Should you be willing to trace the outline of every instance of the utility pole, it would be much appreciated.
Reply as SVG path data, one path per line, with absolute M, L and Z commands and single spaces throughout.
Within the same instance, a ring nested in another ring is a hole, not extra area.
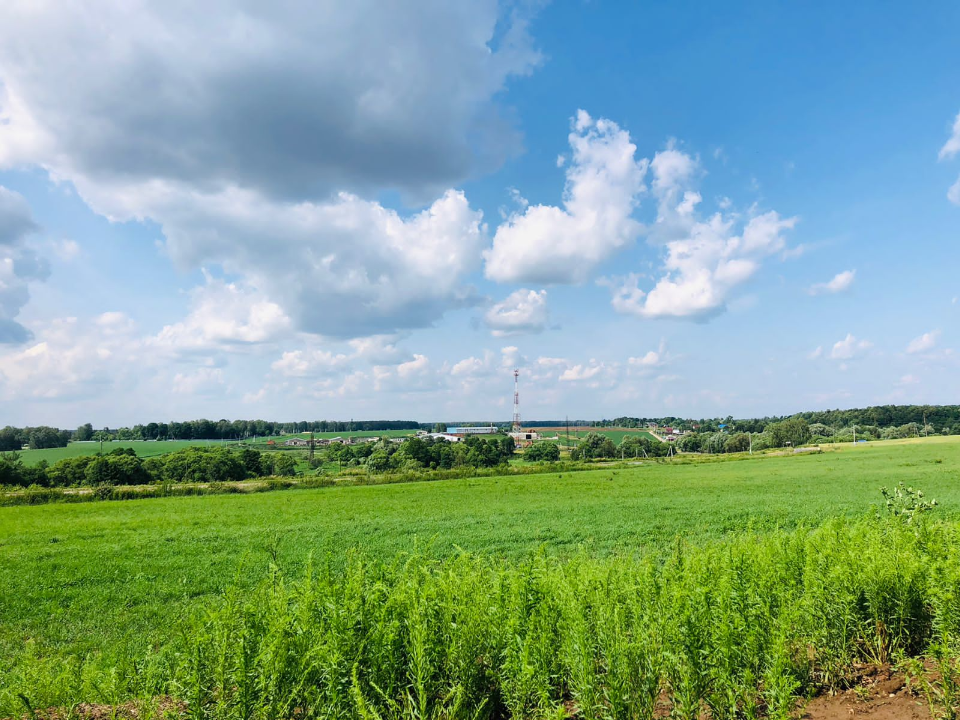
M 856 426 L 854 423 L 853 428 L 853 440 L 854 446 L 856 443 Z

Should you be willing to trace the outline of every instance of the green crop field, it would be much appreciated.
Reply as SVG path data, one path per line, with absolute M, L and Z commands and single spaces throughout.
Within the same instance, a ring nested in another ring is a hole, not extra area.
M 231 444 L 231 441 L 203 440 L 175 440 L 173 441 L 106 441 L 102 443 L 102 450 L 106 453 L 118 448 L 133 448 L 137 455 L 144 458 L 166 454 L 192 445 L 205 446 L 218 446 L 222 444 Z M 71 442 L 65 447 L 18 451 L 22 460 L 27 466 L 33 466 L 45 459 L 51 465 L 62 459 L 99 454 L 101 447 L 101 443 L 91 441 L 89 442 Z
M 232 495 L 0 508 L 0 659 L 13 666 L 37 653 L 52 658 L 91 653 L 112 657 L 123 648 L 135 654 L 177 636 L 185 619 L 235 585 L 252 589 L 265 578 L 269 565 L 275 561 L 289 577 L 299 576 L 308 563 L 342 566 L 352 550 L 374 560 L 390 561 L 405 552 L 446 559 L 463 551 L 512 563 L 537 551 L 549 556 L 599 558 L 669 551 L 679 537 L 700 544 L 743 530 L 766 532 L 832 517 L 864 515 L 880 503 L 879 487 L 904 482 L 918 486 L 940 502 L 939 517 L 960 518 L 960 437 L 843 446 L 825 453 L 628 466 L 567 473 L 287 491 L 254 495 Z
M 652 464 L 572 473 L 292 491 L 245 496 L 232 495 L 87 504 L 0 508 L 0 617 L 4 618 L 0 636 L 6 653 L 26 637 L 42 638 L 69 647 L 93 647 L 129 633 L 133 638 L 163 627 L 202 597 L 217 592 L 237 577 L 261 578 L 274 545 L 284 565 L 295 570 L 312 554 L 336 556 L 356 547 L 377 558 L 419 548 L 444 557 L 461 549 L 515 557 L 542 546 L 557 554 L 581 548 L 598 555 L 666 542 L 677 536 L 707 538 L 749 526 L 764 528 L 864 511 L 879 500 L 878 488 L 901 480 L 919 485 L 942 503 L 943 513 L 960 513 L 960 437 L 919 442 L 896 441 L 846 447 L 821 454 L 670 465 Z
M 588 433 L 593 432 L 609 438 L 617 445 L 626 437 L 640 436 L 659 443 L 657 438 L 646 430 L 622 428 L 580 428 L 575 430 L 571 428 L 569 435 L 571 445 L 574 445 Z M 535 428 L 543 437 L 550 438 L 559 436 L 562 443 L 566 444 L 567 432 L 565 427 Z
M 407 437 L 415 434 L 416 430 L 406 429 L 408 430 L 351 431 L 349 432 L 315 432 L 313 436 L 317 439 L 326 439 L 355 437 Z M 268 441 L 272 440 L 277 443 L 294 438 L 301 439 L 307 439 L 310 437 L 309 433 L 295 433 L 291 434 L 259 437 L 248 440 L 248 444 L 255 445 L 264 444 Z

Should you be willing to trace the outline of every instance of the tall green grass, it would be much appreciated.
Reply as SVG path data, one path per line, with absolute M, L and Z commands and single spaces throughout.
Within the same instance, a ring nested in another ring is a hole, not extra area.
M 797 698 L 821 688 L 842 686 L 854 662 L 884 663 L 919 656 L 931 648 L 956 658 L 960 628 L 960 525 L 953 523 L 907 523 L 895 520 L 829 521 L 820 527 L 733 537 L 696 546 L 679 540 L 664 553 L 633 556 L 557 558 L 540 552 L 515 561 L 465 554 L 440 561 L 410 554 L 385 563 L 360 557 L 315 559 L 304 574 L 292 580 L 275 566 L 253 592 L 236 588 L 204 607 L 175 640 L 135 657 L 121 650 L 111 655 L 65 658 L 33 646 L 0 680 L 0 715 L 24 714 L 26 708 L 67 707 L 81 701 L 111 703 L 171 696 L 187 703 L 185 712 L 195 718 L 355 718 L 359 720 L 579 716 L 588 720 L 638 720 L 668 710 L 673 717 L 695 720 L 707 713 L 714 718 L 789 717 Z

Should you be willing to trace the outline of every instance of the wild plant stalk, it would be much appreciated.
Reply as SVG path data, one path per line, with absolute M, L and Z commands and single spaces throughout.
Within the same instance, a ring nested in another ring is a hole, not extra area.
M 787 718 L 797 697 L 821 687 L 841 685 L 854 662 L 886 662 L 936 649 L 949 681 L 935 692 L 938 707 L 954 712 L 958 702 L 957 661 L 960 624 L 960 525 L 913 519 L 909 524 L 895 517 L 879 521 L 831 521 L 818 528 L 735 537 L 698 547 L 679 542 L 671 556 L 554 559 L 540 552 L 519 562 L 467 555 L 441 561 L 414 556 L 385 563 L 356 558 L 315 563 L 302 578 L 292 581 L 275 568 L 253 593 L 230 591 L 186 627 L 181 639 L 143 657 L 119 656 L 62 659 L 34 649 L 0 678 L 0 716 L 24 714 L 24 697 L 33 708 L 66 707 L 80 701 L 116 703 L 169 695 L 187 703 L 189 715 L 198 718 L 332 718 L 436 720 L 545 717 L 574 712 L 587 720 L 643 720 L 657 716 L 659 698 L 677 718 Z

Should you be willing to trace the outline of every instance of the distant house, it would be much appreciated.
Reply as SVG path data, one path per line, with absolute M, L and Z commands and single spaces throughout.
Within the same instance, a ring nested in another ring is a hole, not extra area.
M 291 447 L 308 447 L 310 444 L 309 440 L 304 439 L 300 438 L 292 438 L 284 441 L 284 446 Z

